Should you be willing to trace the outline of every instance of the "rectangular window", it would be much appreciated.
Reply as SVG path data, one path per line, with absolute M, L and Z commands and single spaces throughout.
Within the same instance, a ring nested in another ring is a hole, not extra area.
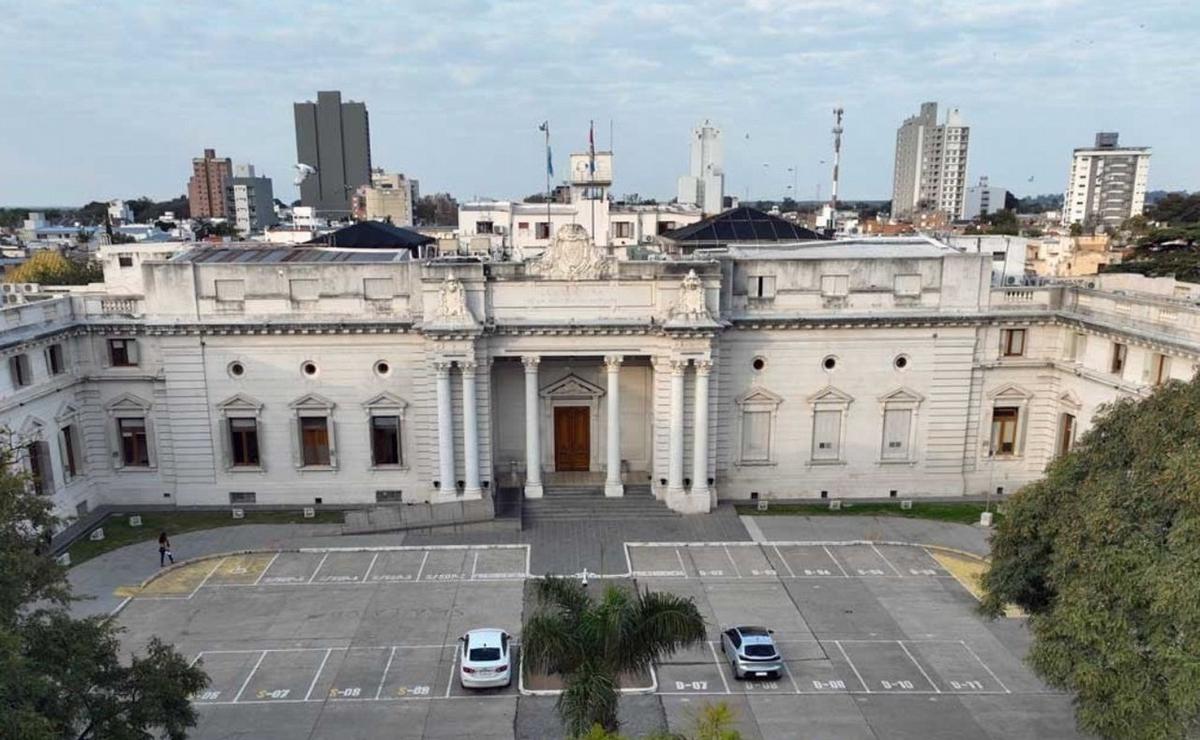
M 75 437 L 75 430 L 73 425 L 65 425 L 60 429 L 61 439 L 61 454 L 65 480 L 70 481 L 78 475 L 78 465 L 76 449 L 77 445 Z
M 32 384 L 32 374 L 30 364 L 27 355 L 23 354 L 12 356 L 9 361 L 12 384 L 15 388 L 25 387 Z
M 256 492 L 229 492 L 229 500 L 230 504 L 256 504 Z
M 1075 437 L 1075 426 L 1076 420 L 1074 415 L 1067 413 L 1062 413 L 1060 421 L 1060 426 L 1058 446 L 1058 456 L 1066 455 L 1070 450 L 1074 443 Z
M 1151 369 L 1151 376 L 1152 384 L 1156 386 L 1163 384 L 1170 379 L 1170 358 L 1164 354 L 1158 353 L 1152 354 Z
M 908 409 L 886 409 L 884 413 L 883 426 L 883 439 L 881 457 L 885 460 L 909 460 L 909 447 L 910 429 L 912 418 L 912 411 Z
M 812 460 L 840 460 L 840 427 L 842 411 L 838 410 L 819 410 L 814 413 Z
M 35 495 L 46 495 L 49 491 L 49 481 L 46 472 L 49 461 L 48 450 L 44 442 L 33 442 L 26 447 L 32 484 Z
M 120 339 L 109 339 L 108 344 L 110 364 L 115 367 L 132 367 L 138 365 L 137 341 L 133 339 L 122 338 Z
M 402 465 L 400 418 L 396 416 L 371 416 L 371 440 L 373 465 L 377 466 L 394 465 Z
M 1015 407 L 998 407 L 993 410 L 991 445 L 991 454 L 998 456 L 1011 456 L 1017 454 L 1017 436 L 1019 417 L 1019 409 Z
M 402 503 L 402 490 L 398 489 L 388 489 L 386 490 L 376 490 L 375 494 L 377 503 Z
M 743 462 L 765 462 L 769 460 L 770 448 L 770 411 L 746 411 L 742 417 L 742 453 L 741 458 Z
M 133 266 L 133 260 L 131 255 L 118 255 L 118 263 L 119 267 L 124 268 Z
M 144 418 L 119 418 L 117 421 L 121 445 L 121 457 L 123 465 L 127 467 L 149 467 L 150 464 L 146 423 Z
M 50 375 L 61 375 L 65 370 L 65 365 L 62 345 L 58 344 L 53 344 L 46 348 L 45 352 L 47 367 Z
M 1080 332 L 1073 332 L 1070 339 L 1070 344 L 1068 357 L 1073 361 L 1078 362 L 1082 362 L 1086 354 L 1087 335 Z
M 1112 350 L 1110 368 L 1110 372 L 1117 375 L 1122 374 L 1125 366 L 1127 351 L 1127 345 L 1115 342 L 1112 345 Z
M 1025 348 L 1026 329 L 1003 329 L 1001 333 L 1001 352 L 1003 356 L 1010 357 L 1023 356 Z
M 748 277 L 748 293 L 751 298 L 766 299 L 775 297 L 775 276 L 771 275 L 760 275 Z
M 535 239 L 550 239 L 550 222 L 536 222 L 535 227 Z
M 476 234 L 489 234 L 493 233 L 494 223 L 491 221 L 476 221 Z
M 257 424 L 257 420 L 253 418 L 230 418 L 228 422 L 230 439 L 231 461 L 234 466 L 258 466 L 260 462 Z
M 618 221 L 613 224 L 615 238 L 629 239 L 633 238 L 633 223 L 625 221 Z
M 843 297 L 848 295 L 849 289 L 849 275 L 823 275 L 821 278 L 821 291 L 823 295 L 834 297 Z
M 328 421 L 327 417 L 301 417 L 299 422 L 302 452 L 302 462 L 304 466 L 327 466 L 331 464 L 329 442 Z

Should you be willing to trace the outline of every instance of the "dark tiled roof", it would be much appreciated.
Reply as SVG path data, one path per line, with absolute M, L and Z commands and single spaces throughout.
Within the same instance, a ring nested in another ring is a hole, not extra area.
M 436 239 L 412 230 L 398 227 L 382 221 L 363 221 L 313 239 L 307 244 L 349 248 L 372 249 L 409 249 L 415 253 L 416 249 L 423 245 L 434 243 Z
M 760 210 L 748 207 L 738 207 L 710 217 L 693 224 L 662 234 L 664 239 L 687 246 L 713 245 L 735 243 L 766 242 L 790 242 L 828 239 L 812 230 Z
M 233 263 L 248 264 L 301 263 L 388 262 L 408 259 L 408 252 L 398 253 L 394 250 L 364 251 L 347 251 L 339 249 L 300 246 L 296 247 L 218 247 L 198 247 L 189 251 L 180 257 L 180 261 L 189 261 L 197 263 Z

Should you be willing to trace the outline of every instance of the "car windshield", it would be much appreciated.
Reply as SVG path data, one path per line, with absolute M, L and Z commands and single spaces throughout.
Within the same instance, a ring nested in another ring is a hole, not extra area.
M 744 652 L 748 657 L 770 657 L 776 654 L 775 648 L 769 644 L 750 644 L 745 647 Z
M 501 651 L 499 647 L 481 647 L 470 649 L 468 653 L 468 660 L 482 662 L 499 660 L 501 656 Z

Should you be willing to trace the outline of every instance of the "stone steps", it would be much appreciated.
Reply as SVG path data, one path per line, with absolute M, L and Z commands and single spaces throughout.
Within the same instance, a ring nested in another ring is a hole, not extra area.
M 524 522 L 557 521 L 577 521 L 593 519 L 620 519 L 675 518 L 680 516 L 655 499 L 646 485 L 627 485 L 623 497 L 605 497 L 601 486 L 574 485 L 546 487 L 543 499 L 526 499 L 522 501 Z

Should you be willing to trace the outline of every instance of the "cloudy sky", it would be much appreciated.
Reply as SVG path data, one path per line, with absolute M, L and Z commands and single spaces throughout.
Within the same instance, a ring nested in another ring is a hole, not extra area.
M 1062 192 L 1072 147 L 1090 144 L 1096 130 L 1119 130 L 1123 144 L 1153 146 L 1152 189 L 1200 189 L 1200 4 L 1191 0 L 931 0 L 838 2 L 834 0 L 549 1 L 411 0 L 405 2 L 267 3 L 247 0 L 75 2 L 0 0 L 0 205 L 79 204 L 88 200 L 145 195 L 164 199 L 184 192 L 191 159 L 209 146 L 274 178 L 277 196 L 291 200 L 295 145 L 291 104 L 330 88 L 369 105 L 373 163 L 420 179 L 422 192 L 449 191 L 460 197 L 518 197 L 544 188 L 541 120 L 550 120 L 557 171 L 565 172 L 567 152 L 585 148 L 589 118 L 596 121 L 598 147 L 608 147 L 612 121 L 617 193 L 670 198 L 687 163 L 689 129 L 707 117 L 724 131 L 728 192 L 755 197 L 782 197 L 793 180 L 802 199 L 828 193 L 831 109 L 840 103 L 846 111 L 841 193 L 848 198 L 889 198 L 895 128 L 926 99 L 959 108 L 972 128 L 969 173 L 1022 194 Z

